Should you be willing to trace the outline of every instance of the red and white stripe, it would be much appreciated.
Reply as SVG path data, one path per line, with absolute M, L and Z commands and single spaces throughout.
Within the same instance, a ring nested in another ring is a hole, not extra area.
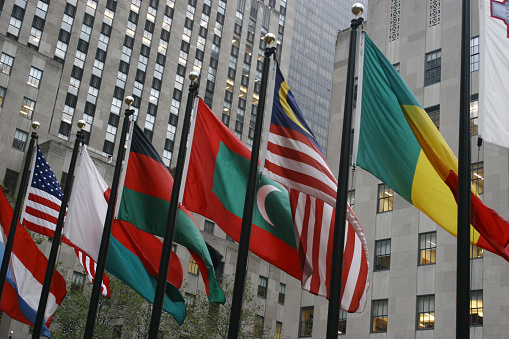
M 304 135 L 287 128 L 271 124 L 269 133 L 264 173 L 270 178 L 287 186 L 316 197 L 326 202 L 331 205 L 335 205 L 337 185 L 337 182 L 325 160 L 322 153 L 310 139 Z
M 303 274 L 301 280 L 302 288 L 314 294 L 328 298 L 330 290 L 330 270 L 332 259 L 332 252 L 335 211 L 331 206 L 316 198 L 295 190 L 290 190 L 290 200 L 298 246 L 299 260 Z M 367 244 L 361 227 L 350 207 L 348 205 L 347 219 L 348 223 L 345 233 L 345 237 L 341 299 L 341 308 L 349 312 L 362 312 L 365 307 L 367 299 L 367 291 L 369 287 L 369 269 Z
M 22 223 L 30 230 L 53 238 L 61 204 L 61 200 L 52 195 L 42 190 L 29 186 L 24 212 L 22 218 Z
M 95 277 L 95 273 L 97 265 L 95 261 L 91 258 L 84 252 L 75 247 L 74 248 L 75 252 L 78 257 L 79 261 L 85 270 L 87 274 L 89 281 L 93 283 Z M 101 286 L 101 293 L 109 299 L 111 293 L 109 285 L 109 278 L 104 274 L 103 279 Z

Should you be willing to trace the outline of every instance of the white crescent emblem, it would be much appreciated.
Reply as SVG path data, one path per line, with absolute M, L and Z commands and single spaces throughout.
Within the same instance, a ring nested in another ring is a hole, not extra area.
M 257 203 L 260 213 L 265 221 L 267 221 L 270 225 L 274 226 L 274 225 L 270 220 L 267 214 L 265 206 L 265 202 L 268 195 L 269 194 L 274 191 L 282 191 L 276 187 L 272 185 L 266 185 L 261 187 L 258 191 L 257 196 Z

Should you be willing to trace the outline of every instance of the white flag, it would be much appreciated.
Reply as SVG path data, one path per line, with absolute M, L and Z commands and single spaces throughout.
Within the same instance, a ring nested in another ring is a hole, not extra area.
M 480 28 L 480 75 L 479 110 L 479 133 L 485 141 L 509 148 L 509 0 L 479 0 Z

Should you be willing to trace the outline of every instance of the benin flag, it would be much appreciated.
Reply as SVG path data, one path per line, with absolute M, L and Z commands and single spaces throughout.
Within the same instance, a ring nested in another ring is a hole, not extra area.
M 191 210 L 215 221 L 234 240 L 239 241 L 246 190 L 251 152 L 210 110 L 200 98 L 198 108 L 197 117 L 184 197 L 184 204 Z M 259 183 L 254 212 L 251 233 L 250 250 L 258 256 L 300 280 L 302 275 L 300 269 L 291 211 L 289 201 L 288 192 L 279 184 L 261 175 Z
M 450 233 L 457 235 L 457 204 L 455 199 L 457 183 L 458 161 L 433 123 L 399 74 L 366 34 L 362 91 L 362 108 L 359 137 L 357 164 L 381 180 Z M 475 228 L 471 242 L 509 260 L 509 252 L 507 246 L 509 239 L 509 224 L 481 202 L 479 198 L 472 194 L 472 217 L 471 222 Z
M 139 127 L 135 125 L 123 191 L 117 219 L 133 225 L 142 231 L 164 237 L 173 183 L 173 178 L 150 142 Z M 177 216 L 174 241 L 188 248 L 197 263 L 202 274 L 207 294 L 210 302 L 225 303 L 225 296 L 217 281 L 212 261 L 205 242 L 192 216 L 182 205 L 178 211 Z

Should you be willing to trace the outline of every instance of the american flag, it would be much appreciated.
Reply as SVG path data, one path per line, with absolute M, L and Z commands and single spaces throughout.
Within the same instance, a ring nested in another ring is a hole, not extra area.
M 327 164 L 317 140 L 306 122 L 288 85 L 277 66 L 273 108 L 269 133 L 264 173 L 274 180 L 278 181 L 290 188 L 290 200 L 296 235 L 298 241 L 299 261 L 302 272 L 301 287 L 314 294 L 328 297 L 330 285 L 330 273 L 335 212 L 332 206 L 335 206 L 337 182 Z M 343 267 L 341 307 L 349 312 L 362 312 L 365 307 L 369 285 L 369 273 L 367 244 L 360 226 L 351 209 L 348 205 L 347 218 L 348 226 L 346 230 Z
M 37 145 L 30 183 L 25 200 L 25 204 L 21 217 L 22 223 L 27 229 L 47 236 L 53 239 L 63 196 L 63 192 L 57 179 L 51 168 L 45 159 L 38 145 Z M 64 238 L 63 241 L 67 244 L 73 247 L 91 282 L 95 274 L 95 270 L 91 269 L 91 265 L 84 265 L 84 261 L 82 261 L 78 253 L 79 252 L 88 257 L 85 253 L 75 246 L 68 240 Z M 105 296 L 109 296 L 110 292 L 107 275 L 103 276 L 103 284 L 106 284 L 102 291 Z

